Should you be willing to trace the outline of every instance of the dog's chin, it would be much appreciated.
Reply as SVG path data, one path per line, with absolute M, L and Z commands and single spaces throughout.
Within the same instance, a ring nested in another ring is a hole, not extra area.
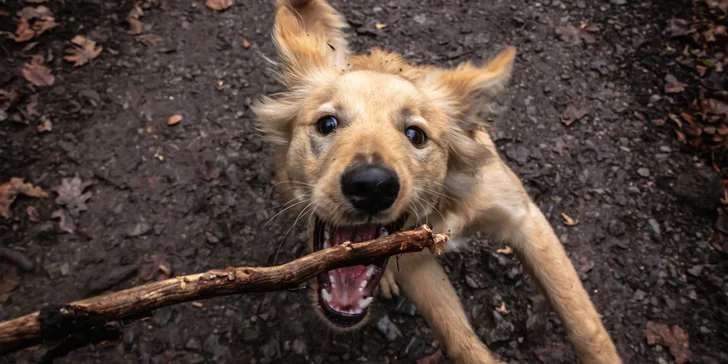
M 336 269 L 319 274 L 314 285 L 313 298 L 320 317 L 333 328 L 343 331 L 355 330 L 363 325 L 369 317 L 369 309 L 379 288 L 379 283 L 387 263 L 388 258 L 383 258 L 371 264 L 346 267 Z M 403 216 L 387 224 L 365 223 L 357 225 L 336 225 L 328 224 L 322 219 L 314 216 L 313 233 L 313 250 L 317 251 L 349 242 L 353 243 L 369 241 L 401 231 L 407 216 Z

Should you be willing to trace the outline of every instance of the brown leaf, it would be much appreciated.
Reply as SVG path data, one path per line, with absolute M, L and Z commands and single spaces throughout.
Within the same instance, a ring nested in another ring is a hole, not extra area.
M 90 181 L 82 182 L 81 178 L 77 175 L 72 178 L 64 178 L 61 184 L 53 189 L 58 195 L 55 201 L 56 203 L 65 207 L 71 216 L 78 217 L 81 211 L 87 210 L 86 201 L 92 196 L 91 192 L 82 193 L 84 190 L 94 182 Z
M 686 140 L 685 134 L 676 129 L 675 130 L 676 135 L 677 133 L 678 140 L 684 144 L 687 143 L 687 138 Z
M 48 30 L 52 29 L 56 27 L 61 24 L 55 22 L 54 18 L 50 16 L 46 16 L 39 19 L 34 22 L 32 28 L 36 36 L 41 34 Z
M 701 101 L 701 106 L 704 111 L 712 114 L 721 115 L 728 115 L 728 103 L 715 99 L 705 99 Z
M 690 361 L 691 352 L 689 348 L 689 339 L 688 335 L 683 329 L 676 325 L 671 328 L 664 324 L 648 321 L 645 328 L 645 334 L 648 344 L 651 345 L 657 344 L 669 347 L 671 353 L 675 358 L 675 362 L 678 364 L 683 364 Z
M 44 17 L 53 17 L 54 15 L 47 6 L 38 6 L 36 7 L 26 7 L 17 12 L 17 17 L 28 19 L 26 20 L 40 19 Z
M 155 46 L 161 43 L 163 40 L 161 37 L 155 34 L 141 34 L 143 35 L 138 35 L 135 39 L 139 42 L 146 46 Z
M 231 0 L 207 0 L 205 4 L 208 8 L 219 11 L 222 10 L 226 9 L 232 6 L 233 1 Z
M 168 125 L 174 125 L 178 123 L 183 119 L 182 115 L 177 114 L 170 116 L 167 122 Z
M 39 187 L 35 187 L 28 183 L 24 183 L 23 179 L 21 178 L 14 177 L 7 183 L 0 185 L 0 215 L 8 219 L 13 216 L 10 210 L 10 207 L 15 200 L 17 195 L 21 194 L 32 197 L 41 198 L 47 198 L 48 194 Z
M 39 214 L 36 208 L 32 206 L 27 206 L 26 210 L 28 217 L 29 220 L 35 222 L 36 222 L 40 221 Z
M 666 84 L 665 87 L 665 92 L 668 93 L 679 93 L 684 91 L 686 84 L 676 81 L 675 82 L 671 82 Z
M 683 110 L 680 114 L 681 117 L 691 125 L 695 125 L 694 118 L 692 115 L 684 111 Z
M 143 23 L 139 20 L 135 18 L 131 17 L 129 17 L 126 19 L 129 24 L 130 27 L 128 33 L 134 35 L 138 35 L 142 33 L 143 31 Z
M 439 349 L 437 351 L 432 354 L 428 356 L 417 359 L 416 363 L 419 364 L 438 364 L 442 361 L 443 357 L 442 351 L 443 350 Z
M 651 120 L 651 123 L 656 126 L 663 126 L 665 124 L 665 120 L 663 119 L 655 119 Z
M 18 274 L 16 265 L 11 265 L 8 269 L 0 278 L 0 294 L 6 294 L 11 292 L 15 289 L 20 285 L 20 277 Z
M 561 215 L 564 220 L 564 225 L 569 226 L 574 226 L 578 224 L 578 219 L 575 220 L 568 216 L 567 214 L 563 213 Z
M 242 42 L 242 45 L 244 49 L 248 49 L 251 45 L 251 44 L 248 40 L 244 38 Z
M 41 123 L 37 126 L 37 131 L 42 133 L 43 132 L 48 132 L 52 131 L 52 124 L 50 120 L 47 116 L 43 116 L 41 119 Z
M 81 35 L 77 35 L 71 40 L 72 46 L 64 51 L 69 54 L 63 57 L 64 59 L 71 62 L 74 62 L 74 68 L 83 65 L 99 56 L 103 49 L 102 47 L 96 46 L 95 42 Z
M 24 78 L 33 84 L 39 87 L 50 86 L 53 84 L 55 79 L 51 72 L 51 70 L 43 65 L 43 57 L 39 55 L 34 55 L 32 58 L 31 63 L 25 63 L 22 72 Z
M 569 104 L 566 109 L 562 115 L 562 123 L 568 126 L 574 122 L 579 120 L 588 115 L 590 111 L 588 107 L 578 108 L 572 104 Z
M 62 208 L 57 210 L 52 213 L 52 218 L 60 218 L 59 224 L 59 228 L 63 231 L 73 234 L 75 231 L 75 224 L 72 217 L 71 217 L 66 209 Z
M 23 42 L 27 41 L 31 39 L 35 36 L 35 31 L 31 29 L 30 25 L 28 20 L 24 18 L 18 18 L 17 23 L 15 34 L 8 34 L 8 37 L 18 42 Z
M 707 69 L 705 66 L 697 65 L 696 68 L 697 71 L 701 77 L 704 76 L 705 73 Z

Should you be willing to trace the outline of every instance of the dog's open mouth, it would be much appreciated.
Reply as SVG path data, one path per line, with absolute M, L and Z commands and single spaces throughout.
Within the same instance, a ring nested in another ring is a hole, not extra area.
M 344 328 L 355 326 L 366 317 L 369 306 L 373 300 L 388 259 L 384 257 L 382 260 L 369 265 L 362 265 L 339 268 L 317 275 L 318 289 L 318 303 L 325 317 L 338 326 Z M 367 224 L 348 226 L 331 226 L 316 218 L 313 247 L 314 251 L 340 245 L 346 242 L 356 243 L 368 241 L 400 231 L 407 219 L 403 217 L 387 225 Z

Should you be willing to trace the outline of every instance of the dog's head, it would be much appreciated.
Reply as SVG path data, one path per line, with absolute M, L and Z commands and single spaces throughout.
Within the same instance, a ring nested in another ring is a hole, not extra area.
M 309 215 L 309 244 L 316 250 L 344 243 L 370 240 L 402 229 L 406 221 L 422 223 L 449 199 L 465 196 L 475 181 L 476 170 L 491 157 L 493 152 L 475 139 L 481 126 L 475 116 L 491 96 L 501 91 L 510 75 L 516 51 L 510 47 L 485 66 L 478 67 L 468 63 L 451 70 L 409 65 L 398 55 L 374 49 L 369 55 L 350 55 L 343 31 L 346 21 L 324 0 L 294 1 L 280 1 L 276 16 L 274 36 L 280 58 L 279 78 L 288 90 L 272 98 L 265 98 L 254 107 L 268 140 L 278 145 L 285 158 L 282 164 L 287 180 L 281 181 Z M 318 276 L 314 297 L 325 320 L 338 328 L 352 328 L 364 322 L 387 260 L 372 265 L 341 268 Z

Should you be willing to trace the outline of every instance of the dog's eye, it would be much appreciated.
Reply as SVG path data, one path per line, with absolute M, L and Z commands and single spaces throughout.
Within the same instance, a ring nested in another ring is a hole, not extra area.
M 413 145 L 418 146 L 422 146 L 427 141 L 427 137 L 425 133 L 420 129 L 413 126 L 409 126 L 405 131 L 405 135 L 410 141 Z
M 317 128 L 320 133 L 324 135 L 327 135 L 335 131 L 338 126 L 338 121 L 335 117 L 331 116 L 325 116 L 317 121 Z

